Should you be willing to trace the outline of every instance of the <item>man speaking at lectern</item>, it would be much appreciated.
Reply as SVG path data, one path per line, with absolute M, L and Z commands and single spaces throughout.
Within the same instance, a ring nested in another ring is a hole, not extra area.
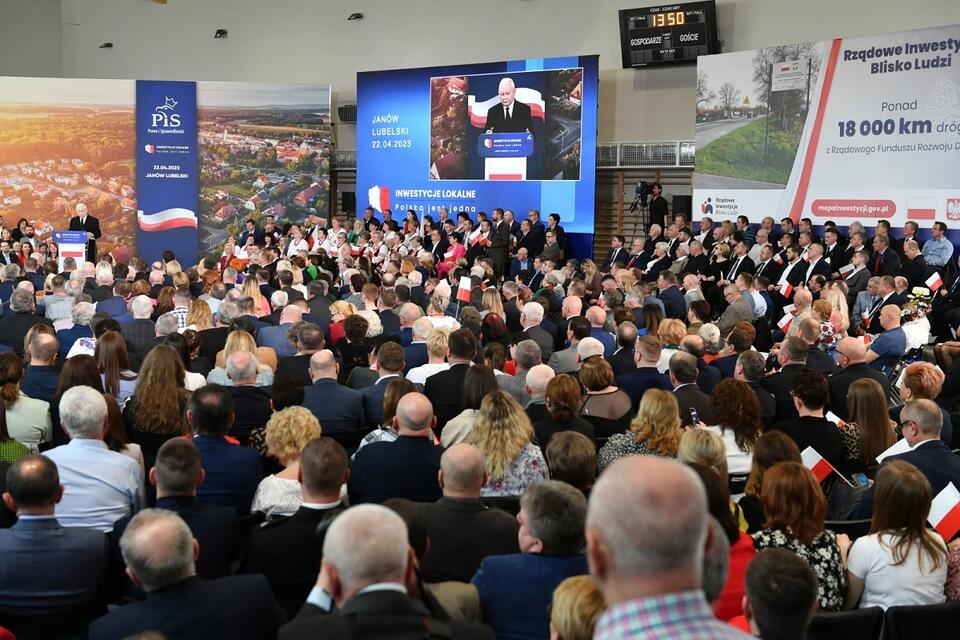
M 83 231 L 87 232 L 88 241 L 87 245 L 86 260 L 92 262 L 96 262 L 97 258 L 96 239 L 101 238 L 101 233 L 99 221 L 96 217 L 88 215 L 88 210 L 86 204 L 80 203 L 76 207 L 76 216 L 72 217 L 69 224 L 69 231 Z
M 531 110 L 528 105 L 515 100 L 516 87 L 512 78 L 503 78 L 499 84 L 498 91 L 500 103 L 489 108 L 486 120 L 486 133 L 500 133 L 533 132 Z

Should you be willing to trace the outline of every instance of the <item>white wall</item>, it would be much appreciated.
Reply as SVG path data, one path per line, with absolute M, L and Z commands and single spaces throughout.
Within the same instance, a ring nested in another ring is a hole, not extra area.
M 61 0 L 0 0 L 0 75 L 37 76 L 57 77 L 62 75 L 61 19 Z
M 617 9 L 654 4 L 654 0 L 407 0 L 170 0 L 166 6 L 146 0 L 62 0 L 62 75 L 75 77 L 230 80 L 332 83 L 335 105 L 353 101 L 357 71 L 594 53 L 601 55 L 599 141 L 636 141 L 693 138 L 695 66 L 685 66 L 638 71 L 620 69 Z M 725 52 L 775 44 L 912 29 L 960 22 L 960 2 L 954 0 L 736 0 L 718 0 L 718 19 Z M 9 30 L 20 37 L 34 25 L 33 9 L 21 18 L 5 11 L 3 33 Z M 23 41 L 22 48 L 39 61 L 50 56 L 45 37 Z M 337 126 L 340 148 L 354 148 L 353 127 Z M 3 5 L 52 5 L 53 0 L 0 0 Z M 6 73 L 45 74 L 25 62 Z M 212 34 L 219 26 L 229 29 L 229 38 L 215 41 Z M 364 12 L 365 20 L 347 23 L 346 16 L 355 11 Z M 114 49 L 97 49 L 105 40 L 115 43 Z

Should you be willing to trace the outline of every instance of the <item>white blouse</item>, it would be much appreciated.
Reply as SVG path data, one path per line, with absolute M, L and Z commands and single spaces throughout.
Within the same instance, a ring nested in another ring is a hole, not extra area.
M 274 474 L 263 479 L 257 487 L 250 512 L 261 512 L 265 514 L 268 520 L 280 516 L 287 516 L 292 515 L 298 510 L 302 503 L 302 497 L 301 486 L 297 480 L 279 478 Z

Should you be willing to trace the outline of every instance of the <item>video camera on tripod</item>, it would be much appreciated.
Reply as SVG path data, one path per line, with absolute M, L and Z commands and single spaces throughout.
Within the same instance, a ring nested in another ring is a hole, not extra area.
M 637 185 L 635 191 L 635 198 L 628 210 L 633 213 L 640 209 L 646 209 L 648 204 L 648 198 L 652 193 L 652 186 L 646 181 L 640 181 Z

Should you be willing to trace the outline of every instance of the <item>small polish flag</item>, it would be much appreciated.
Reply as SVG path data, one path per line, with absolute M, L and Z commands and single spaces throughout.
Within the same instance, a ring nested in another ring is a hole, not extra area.
M 470 276 L 462 276 L 459 283 L 456 297 L 458 301 L 465 302 L 469 302 L 471 293 L 472 283 Z
M 925 282 L 926 286 L 930 289 L 931 293 L 935 293 L 939 288 L 943 286 L 943 282 L 941 277 L 939 273 L 933 273 Z
M 782 265 L 784 262 L 783 258 L 780 253 L 776 253 L 773 259 L 778 265 Z
M 831 411 L 828 411 L 825 415 L 826 419 L 834 424 L 839 428 L 844 426 L 847 424 L 835 414 Z
M 812 446 L 809 446 L 801 452 L 801 459 L 804 466 L 811 470 L 819 482 L 821 482 L 832 473 L 834 469 L 831 464 L 818 453 Z
M 864 344 L 864 345 L 869 346 L 873 340 L 875 338 L 869 334 L 865 334 L 862 336 L 862 340 Z
M 844 280 L 855 270 L 855 266 L 851 263 L 839 268 L 838 272 Z
M 790 314 L 795 316 L 797 312 L 795 304 L 791 304 L 783 308 L 785 313 L 790 313 Z
M 793 285 L 788 282 L 784 285 L 781 291 L 781 295 L 782 294 L 784 298 L 789 298 L 792 294 L 794 290 Z
M 945 541 L 950 541 L 960 530 L 960 492 L 951 481 L 933 500 L 931 505 L 928 520 Z
M 791 313 L 786 313 L 777 323 L 779 328 L 785 333 L 787 332 L 794 319 L 794 315 Z
M 877 456 L 876 461 L 881 464 L 888 457 L 902 454 L 911 451 L 912 448 L 906 438 L 901 438 L 889 448 Z
M 478 228 L 472 232 L 468 237 L 468 241 L 470 245 L 475 245 L 480 238 L 481 234 L 481 230 Z

